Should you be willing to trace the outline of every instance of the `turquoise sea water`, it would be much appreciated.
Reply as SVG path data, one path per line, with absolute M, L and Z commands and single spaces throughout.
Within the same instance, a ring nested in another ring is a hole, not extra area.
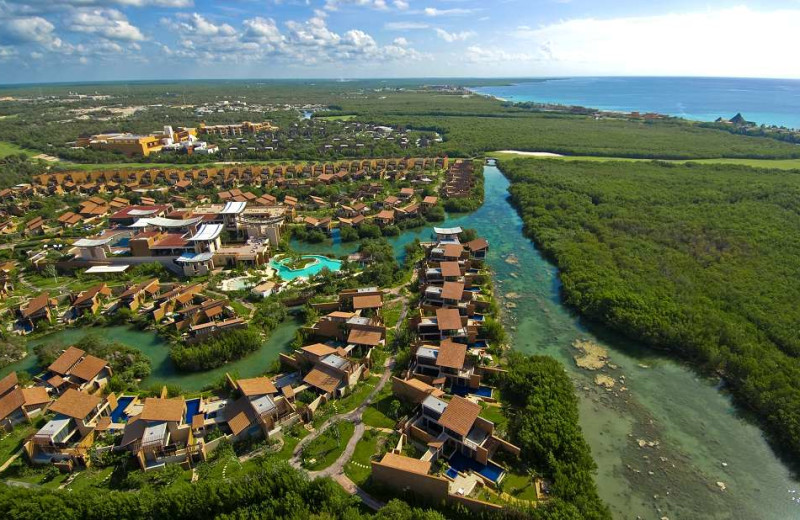
M 518 102 L 531 101 L 583 106 L 606 110 L 625 111 L 655 112 L 694 120 L 711 121 L 719 117 L 730 118 L 740 111 L 747 120 L 762 124 L 800 128 L 800 80 L 755 79 L 739 78 L 675 78 L 617 77 L 583 77 L 524 81 L 505 86 L 479 87 L 472 89 L 476 92 Z

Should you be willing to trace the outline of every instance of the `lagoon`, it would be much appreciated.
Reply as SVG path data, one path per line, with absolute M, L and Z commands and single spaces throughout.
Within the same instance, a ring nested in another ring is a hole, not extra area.
M 65 347 L 74 344 L 87 334 L 101 335 L 105 340 L 118 342 L 141 351 L 151 360 L 151 374 L 141 382 L 140 388 L 146 389 L 154 385 L 174 384 L 189 392 L 196 392 L 222 378 L 226 372 L 237 373 L 241 377 L 253 377 L 264 373 L 278 357 L 279 353 L 286 351 L 301 323 L 291 316 L 275 329 L 259 350 L 243 358 L 209 371 L 201 372 L 179 372 L 169 356 L 170 349 L 169 344 L 152 331 L 144 331 L 124 326 L 116 326 L 101 328 L 67 329 L 56 332 L 29 342 L 29 354 L 23 359 L 0 370 L 0 378 L 11 371 L 26 371 L 32 374 L 40 373 L 37 356 L 33 353 L 33 346 L 45 342 L 63 344 Z

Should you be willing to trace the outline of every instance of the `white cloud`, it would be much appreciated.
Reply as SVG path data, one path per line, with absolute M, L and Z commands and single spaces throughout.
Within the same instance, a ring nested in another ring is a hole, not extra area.
M 386 0 L 326 0 L 325 3 L 324 9 L 331 11 L 336 11 L 339 7 L 344 6 L 369 7 L 374 9 L 383 10 L 389 9 Z
M 384 29 L 389 30 L 397 30 L 401 31 L 406 30 L 419 30 L 431 28 L 429 24 L 417 22 L 388 22 L 384 24 Z
M 255 41 L 262 44 L 269 44 L 276 45 L 282 43 L 283 38 L 278 27 L 273 19 L 266 19 L 259 17 L 246 20 L 243 23 L 244 30 L 243 39 L 249 41 Z
M 475 11 L 472 9 L 459 8 L 441 9 L 430 7 L 428 7 L 423 10 L 423 12 L 426 16 L 433 17 L 443 16 L 462 15 L 473 13 Z
M 436 28 L 435 30 L 438 37 L 450 43 L 458 41 L 464 41 L 477 35 L 474 31 L 448 32 L 445 30 L 440 28 Z
M 145 39 L 138 27 L 132 25 L 121 12 L 115 9 L 82 9 L 75 11 L 67 21 L 68 28 L 73 31 L 85 33 L 98 34 L 106 38 L 117 40 L 137 41 L 141 41 Z
M 0 42 L 9 43 L 45 43 L 52 37 L 55 27 L 51 22 L 44 18 L 37 16 L 31 17 L 21 17 L 13 18 L 0 22 Z
M 518 27 L 514 34 L 527 42 L 550 67 L 545 73 L 568 73 L 636 75 L 692 75 L 774 77 L 800 77 L 800 60 L 787 59 L 787 52 L 796 47 L 795 33 L 800 23 L 800 9 L 787 9 L 771 11 L 758 11 L 745 7 L 730 8 L 642 17 L 628 17 L 598 20 L 590 18 L 568 20 L 536 28 Z
M 530 61 L 536 58 L 534 56 L 526 53 L 519 53 L 509 52 L 503 49 L 491 48 L 486 48 L 474 45 L 467 48 L 464 55 L 467 61 L 474 63 L 486 63 L 501 64 L 505 62 L 511 62 Z
M 405 0 L 394 0 L 393 3 L 395 7 L 399 10 L 407 10 L 409 7 L 409 3 Z
M 393 44 L 396 45 L 404 47 L 409 45 L 410 44 L 408 40 L 406 38 L 402 37 L 398 37 L 393 40 Z
M 179 13 L 178 17 L 180 21 L 173 26 L 178 30 L 185 33 L 194 34 L 201 36 L 231 36 L 236 33 L 235 29 L 231 26 L 227 24 L 216 24 L 210 21 L 200 14 L 196 13 Z
M 112 5 L 139 8 L 148 6 L 170 8 L 185 8 L 194 6 L 194 0 L 5 0 L 0 2 L 0 7 L 4 8 L 9 12 L 19 15 L 49 13 L 58 12 L 75 8 L 90 7 L 94 6 L 105 7 Z

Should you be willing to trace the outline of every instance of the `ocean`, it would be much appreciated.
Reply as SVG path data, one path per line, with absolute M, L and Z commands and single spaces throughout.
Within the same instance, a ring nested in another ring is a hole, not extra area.
M 616 111 L 653 112 L 701 121 L 712 121 L 720 117 L 727 119 L 740 112 L 747 120 L 762 124 L 800 128 L 800 80 L 729 78 L 631 77 L 577 77 L 569 78 L 522 80 L 506 86 L 475 87 L 471 90 L 479 93 L 517 102 L 527 101 L 573 105 Z

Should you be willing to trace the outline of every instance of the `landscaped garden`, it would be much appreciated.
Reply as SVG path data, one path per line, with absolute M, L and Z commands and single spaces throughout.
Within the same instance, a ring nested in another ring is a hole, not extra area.
M 323 432 L 304 447 L 302 453 L 302 464 L 305 469 L 316 471 L 324 469 L 334 463 L 343 452 L 347 444 L 354 432 L 355 427 L 352 422 L 344 421 L 337 421 L 332 424 Z

